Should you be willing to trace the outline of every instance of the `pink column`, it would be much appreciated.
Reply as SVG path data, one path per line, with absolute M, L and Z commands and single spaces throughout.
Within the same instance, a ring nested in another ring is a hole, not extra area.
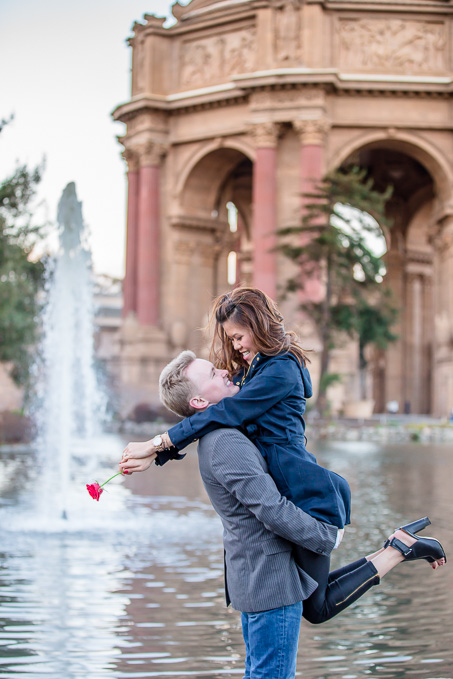
M 307 193 L 312 193 L 316 186 L 323 177 L 324 163 L 324 149 L 322 145 L 310 144 L 302 144 L 300 157 L 301 161 L 301 184 L 302 208 L 303 210 L 307 200 L 305 197 Z
M 276 179 L 277 157 L 277 131 L 274 124 L 256 125 L 255 132 L 257 144 L 256 157 L 253 174 L 253 285 L 261 289 L 272 298 L 276 298 L 276 252 L 272 250 L 276 245 L 277 211 L 277 184 Z
M 160 319 L 160 207 L 159 203 L 160 183 L 160 154 L 153 145 L 154 153 L 148 152 L 142 157 L 139 178 L 139 189 L 138 240 L 137 265 L 137 318 L 140 325 L 157 325 Z
M 235 249 L 237 257 L 236 262 L 236 279 L 235 286 L 241 285 L 243 273 L 242 259 L 243 257 L 243 249 L 246 236 L 245 235 L 246 231 L 244 222 L 241 215 L 238 210 L 237 217 L 237 232 L 236 236 Z
M 126 243 L 126 265 L 125 276 L 123 284 L 123 317 L 125 317 L 131 312 L 137 312 L 137 254 L 138 232 L 138 209 L 139 187 L 139 175 L 138 168 L 135 157 L 130 152 L 124 154 L 129 166 L 128 177 L 127 218 Z
M 301 210 L 303 216 L 306 204 L 312 200 L 306 196 L 313 192 L 325 174 L 325 163 L 324 150 L 325 138 L 330 126 L 326 119 L 322 118 L 317 120 L 295 121 L 294 125 L 301 139 L 300 169 L 301 183 Z M 323 295 L 321 276 L 320 271 L 316 271 L 309 280 L 304 281 L 304 287 L 301 291 L 301 301 L 309 300 L 319 302 Z M 307 238 L 305 233 L 303 237 Z

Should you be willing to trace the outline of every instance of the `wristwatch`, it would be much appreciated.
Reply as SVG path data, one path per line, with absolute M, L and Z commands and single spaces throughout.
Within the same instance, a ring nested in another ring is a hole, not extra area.
M 165 447 L 162 435 L 156 435 L 152 440 L 153 445 L 156 450 L 160 451 L 165 449 Z

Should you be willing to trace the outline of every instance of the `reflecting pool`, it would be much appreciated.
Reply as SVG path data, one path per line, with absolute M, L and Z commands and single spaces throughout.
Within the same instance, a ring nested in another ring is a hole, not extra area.
M 111 435 L 77 452 L 83 461 L 73 480 L 68 501 L 68 520 L 51 521 L 37 513 L 27 499 L 34 468 L 33 454 L 0 452 L 0 676 L 30 679 L 79 679 L 167 677 L 242 677 L 243 646 L 238 613 L 224 607 L 223 558 L 220 521 L 211 508 L 198 474 L 195 447 L 184 461 L 112 481 L 98 503 L 89 498 L 84 483 L 104 480 L 113 473 L 125 442 Z M 353 521 L 335 558 L 335 566 L 380 547 L 387 534 L 401 523 L 428 514 L 434 524 L 425 532 L 439 537 L 451 559 L 447 566 L 434 573 L 425 562 L 402 564 L 342 616 L 320 626 L 302 625 L 297 675 L 309 679 L 346 679 L 381 678 L 453 679 L 453 636 L 451 620 L 453 607 L 453 501 L 450 481 L 453 477 L 453 452 L 448 445 L 383 445 L 363 442 L 341 443 L 318 441 L 310 445 L 321 463 L 348 477 L 353 491 Z M 90 464 L 94 477 L 87 478 L 86 469 L 92 455 L 97 460 Z

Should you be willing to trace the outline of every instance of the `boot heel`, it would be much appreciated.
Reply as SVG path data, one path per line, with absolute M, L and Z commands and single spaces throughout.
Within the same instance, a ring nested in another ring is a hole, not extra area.
M 429 517 L 424 517 L 405 525 L 400 527 L 398 530 L 402 530 L 404 531 L 413 537 L 419 532 L 431 524 Z M 389 547 L 390 541 L 388 538 L 384 544 L 384 548 Z
M 404 530 L 406 532 L 410 534 L 416 534 L 424 529 L 432 523 L 428 517 L 425 517 L 400 527 L 400 530 Z

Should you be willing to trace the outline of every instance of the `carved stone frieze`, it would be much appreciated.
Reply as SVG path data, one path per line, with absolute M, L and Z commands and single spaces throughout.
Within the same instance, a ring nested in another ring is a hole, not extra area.
M 122 153 L 122 158 L 126 161 L 128 168 L 128 172 L 134 172 L 138 171 L 140 166 L 139 157 L 137 153 L 131 149 L 125 148 Z
M 326 138 L 331 126 L 330 121 L 323 117 L 323 118 L 304 120 L 297 120 L 293 121 L 293 126 L 300 138 L 302 145 L 324 145 Z
M 274 50 L 276 58 L 278 64 L 288 66 L 299 64 L 303 57 L 302 34 L 302 15 L 301 10 L 302 0 L 273 0 L 274 14 Z
M 248 131 L 252 134 L 256 148 L 270 147 L 274 147 L 277 145 L 278 137 L 280 129 L 280 125 L 273 122 L 268 121 L 262 122 L 253 123 L 248 126 Z
M 253 27 L 241 29 L 235 32 L 188 41 L 182 44 L 181 59 L 181 87 L 199 87 L 222 81 L 233 75 L 254 71 L 255 65 L 255 31 Z
M 447 65 L 447 29 L 445 23 L 441 21 L 406 20 L 392 19 L 358 19 L 349 18 L 340 20 L 337 25 L 338 29 L 339 65 L 341 69 L 354 72 L 361 71 L 388 71 L 392 73 L 419 74 L 445 72 Z
M 166 146 L 162 143 L 151 140 L 136 143 L 133 147 L 139 158 L 140 166 L 156 166 L 160 165 L 163 156 L 166 152 Z

